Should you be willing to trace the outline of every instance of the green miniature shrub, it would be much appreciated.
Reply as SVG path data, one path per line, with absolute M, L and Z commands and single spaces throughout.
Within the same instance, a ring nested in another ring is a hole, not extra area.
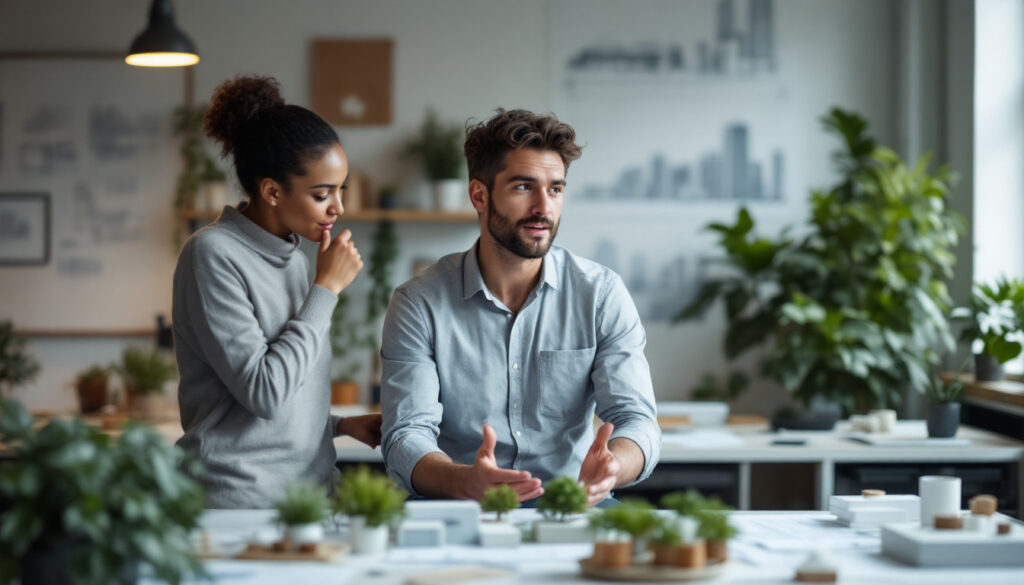
M 341 483 L 336 491 L 334 505 L 335 512 L 351 516 L 365 516 L 367 526 L 380 526 L 388 523 L 393 518 L 401 515 L 408 494 L 402 490 L 386 475 L 375 473 L 365 466 L 360 466 L 355 469 L 343 474 Z
M 569 477 L 563 476 L 550 480 L 544 487 L 544 492 L 538 500 L 537 508 L 539 512 L 547 518 L 557 517 L 560 521 L 564 521 L 567 516 L 574 513 L 581 513 L 585 511 L 587 500 L 586 490 L 576 481 Z
M 289 486 L 283 499 L 275 503 L 275 507 L 278 513 L 278 520 L 288 526 L 294 526 L 321 522 L 329 505 L 329 501 L 323 487 L 314 484 L 304 483 L 297 483 Z
M 501 520 L 503 514 L 519 508 L 520 504 L 518 496 L 514 490 L 506 484 L 503 484 L 486 490 L 480 503 L 484 512 L 495 512 L 499 521 Z

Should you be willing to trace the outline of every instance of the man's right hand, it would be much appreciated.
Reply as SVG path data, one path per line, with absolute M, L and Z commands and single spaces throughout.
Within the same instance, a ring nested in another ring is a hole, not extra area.
M 480 501 L 487 489 L 503 484 L 509 485 L 517 494 L 520 502 L 538 497 L 544 492 L 541 480 L 533 477 L 528 471 L 503 469 L 499 467 L 494 455 L 494 451 L 496 444 L 496 433 L 490 425 L 483 425 L 483 440 L 472 466 L 460 468 L 461 482 L 459 497 Z

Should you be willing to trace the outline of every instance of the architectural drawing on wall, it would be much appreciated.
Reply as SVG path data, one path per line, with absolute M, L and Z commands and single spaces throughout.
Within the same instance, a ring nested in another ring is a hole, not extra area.
M 151 149 L 155 138 L 160 131 L 160 122 L 157 116 L 150 114 L 131 116 L 113 105 L 95 105 L 89 111 L 89 141 L 93 156 L 102 161 L 124 160 L 138 155 L 142 149 Z
M 70 108 L 51 105 L 40 105 L 33 108 L 21 124 L 21 139 L 18 148 L 18 168 L 20 173 L 28 175 L 44 175 L 65 174 L 76 170 L 77 153 L 71 133 L 73 117 Z
M 680 41 L 637 41 L 630 45 L 616 44 L 595 44 L 582 47 L 570 56 L 565 65 L 565 82 L 570 85 L 577 81 L 609 79 L 628 75 L 631 81 L 647 78 L 665 80 L 697 80 L 712 77 L 747 77 L 776 73 L 777 67 L 773 13 L 773 0 L 747 0 L 743 3 L 732 0 L 718 0 L 713 37 L 688 42 Z
M 613 240 L 601 238 L 595 243 L 593 259 L 621 276 L 644 322 L 668 322 L 694 297 L 706 278 L 707 258 L 697 257 L 688 258 L 682 255 L 677 255 L 666 260 L 659 259 L 650 266 L 648 260 L 659 257 L 637 251 L 630 255 L 628 264 L 622 265 L 619 261 L 619 251 Z
M 620 171 L 617 178 L 607 185 L 585 184 L 582 190 L 581 200 L 591 202 L 656 201 L 667 202 L 710 201 L 782 201 L 784 191 L 784 156 L 781 150 L 773 150 L 768 161 L 754 161 L 750 154 L 749 130 L 746 124 L 734 123 L 725 128 L 721 150 L 706 152 L 695 161 L 670 164 L 662 153 L 651 156 L 646 170 L 640 166 L 628 167 Z
M 142 235 L 141 231 L 135 224 L 132 212 L 127 202 L 116 201 L 108 205 L 100 205 L 92 187 L 87 182 L 77 182 L 74 187 L 72 203 L 74 211 L 74 230 L 94 244 L 102 244 L 130 242 L 139 240 Z M 136 192 L 132 188 L 131 193 Z

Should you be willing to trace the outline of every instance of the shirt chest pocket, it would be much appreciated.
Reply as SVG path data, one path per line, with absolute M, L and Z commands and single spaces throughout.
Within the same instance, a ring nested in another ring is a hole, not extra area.
M 597 347 L 568 350 L 541 350 L 538 357 L 538 379 L 536 383 L 538 387 L 539 411 L 543 416 L 564 419 L 576 419 L 584 416 L 591 385 L 590 376 Z

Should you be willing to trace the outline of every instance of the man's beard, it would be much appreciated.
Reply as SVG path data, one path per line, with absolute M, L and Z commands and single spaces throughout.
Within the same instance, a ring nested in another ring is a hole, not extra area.
M 529 259 L 541 258 L 546 255 L 557 234 L 558 223 L 553 223 L 548 219 L 541 216 L 532 216 L 514 223 L 505 216 L 497 213 L 493 203 L 493 198 L 488 197 L 488 215 L 487 228 L 491 236 L 502 246 L 514 254 L 522 258 Z M 545 238 L 539 238 L 520 236 L 519 227 L 531 223 L 547 225 L 549 229 L 549 235 Z

